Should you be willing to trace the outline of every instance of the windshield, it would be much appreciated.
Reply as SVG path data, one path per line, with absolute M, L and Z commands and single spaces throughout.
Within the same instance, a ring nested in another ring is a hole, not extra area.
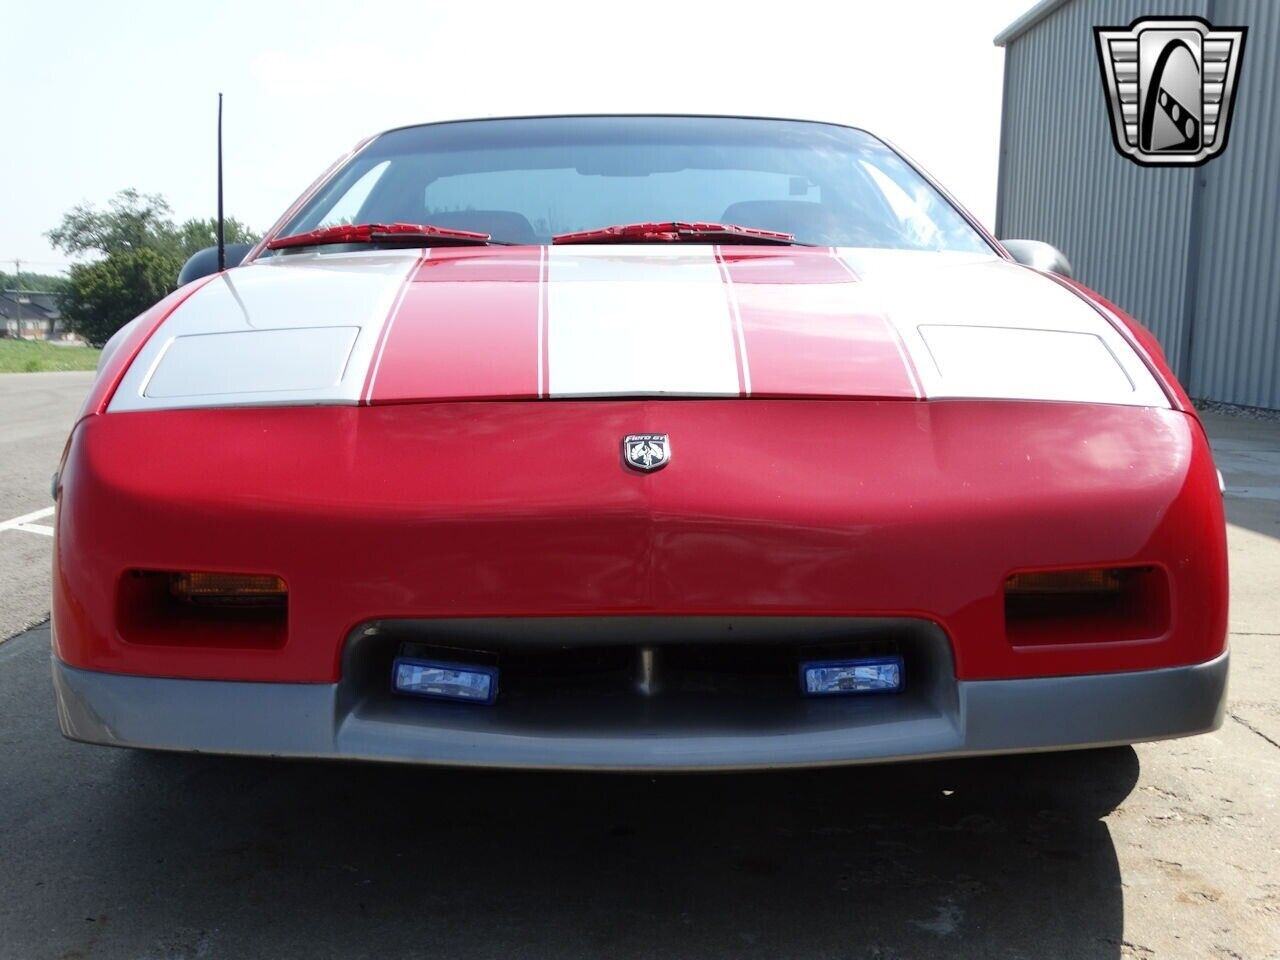
M 943 196 L 882 142 L 857 129 L 811 122 L 735 118 L 595 116 L 470 121 L 419 126 L 392 131 L 377 137 L 324 186 L 281 231 L 284 236 L 341 224 L 406 223 L 488 233 L 497 242 L 544 245 L 556 235 L 625 224 L 677 221 L 727 224 L 791 234 L 801 243 L 937 251 L 992 252 L 981 236 Z

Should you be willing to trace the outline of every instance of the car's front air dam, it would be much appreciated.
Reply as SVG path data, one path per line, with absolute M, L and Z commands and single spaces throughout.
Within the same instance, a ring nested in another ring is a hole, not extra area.
M 437 403 L 360 407 L 199 409 L 89 416 L 77 426 L 62 475 L 54 577 L 55 654 L 70 669 L 142 676 L 331 685 L 340 679 L 344 639 L 356 625 L 385 618 L 601 616 L 875 616 L 919 618 L 937 624 L 952 645 L 956 677 L 963 681 L 1129 672 L 1216 662 L 1225 649 L 1226 567 L 1222 508 L 1207 443 L 1195 419 L 1176 410 L 1041 402 L 752 400 L 627 400 Z M 1072 642 L 1015 647 L 1005 639 L 1002 584 L 1017 569 L 1146 564 L 1164 571 L 1170 610 L 1161 635 L 1120 640 L 1084 634 Z M 277 646 L 198 642 L 180 632 L 132 636 L 122 615 L 122 579 L 132 570 L 259 573 L 281 576 L 288 584 L 287 630 Z M 669 433 L 672 462 L 650 475 L 629 470 L 621 460 L 620 439 L 631 433 Z
M 485 707 L 461 704 L 354 700 L 345 695 L 343 685 L 184 680 L 116 675 L 75 669 L 54 658 L 53 671 L 61 730 L 72 739 L 98 744 L 198 752 L 498 767 L 616 770 L 707 770 L 813 766 L 1104 746 L 1186 736 L 1218 729 L 1222 721 L 1228 670 L 1228 653 L 1204 664 L 1155 670 L 1070 677 L 959 681 L 940 711 L 897 710 L 892 700 L 800 702 L 785 725 L 767 725 L 745 709 L 712 725 L 673 718 L 654 724 L 650 710 L 638 708 L 632 725 L 604 725 L 585 712 L 571 726 L 512 723 Z

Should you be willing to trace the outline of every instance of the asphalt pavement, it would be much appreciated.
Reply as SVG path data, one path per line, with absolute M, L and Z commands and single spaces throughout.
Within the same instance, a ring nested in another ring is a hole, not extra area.
M 58 373 L 0 374 L 0 640 L 48 616 L 49 574 L 51 539 L 37 531 L 6 529 L 7 522 L 52 508 L 49 479 L 56 468 L 69 432 L 93 378 L 92 372 L 62 372 Z M 39 517 L 32 521 L 35 526 L 51 525 L 52 517 Z
M 48 676 L 48 627 L 38 626 L 0 644 L 0 960 L 259 958 L 547 957 L 1100 958 L 1280 958 L 1280 595 L 1280 424 L 1212 416 L 1207 419 L 1228 485 L 1232 578 L 1232 685 L 1228 720 L 1220 732 L 1186 740 L 1088 752 L 770 774 L 639 776 L 476 772 L 136 753 L 68 743 L 58 736 Z M 0 522 L 49 506 L 47 485 L 88 377 L 41 374 L 0 376 Z M 0 528 L 0 635 L 46 615 L 50 538 L 38 532 Z

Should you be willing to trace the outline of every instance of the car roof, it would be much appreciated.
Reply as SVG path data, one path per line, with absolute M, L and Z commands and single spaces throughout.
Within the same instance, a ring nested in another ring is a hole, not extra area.
M 517 115 L 461 118 L 406 124 L 382 130 L 373 135 L 370 139 L 402 130 L 453 124 L 525 120 L 589 119 L 593 118 L 682 119 L 710 119 L 768 121 L 787 123 L 804 123 L 845 128 L 876 136 L 864 128 L 856 125 L 810 118 L 708 113 L 681 113 L 656 111 L 652 112 L 631 112 L 609 113 L 596 112 Z

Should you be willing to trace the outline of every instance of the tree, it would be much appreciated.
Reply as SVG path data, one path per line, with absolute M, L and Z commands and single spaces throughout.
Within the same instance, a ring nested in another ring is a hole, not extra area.
M 67 286 L 67 277 L 58 275 L 35 273 L 23 270 L 20 275 L 0 271 L 0 289 L 7 290 L 20 289 L 48 293 L 59 293 Z
M 118 192 L 110 201 L 106 210 L 100 210 L 89 204 L 78 205 L 64 215 L 61 224 L 46 234 L 52 245 L 71 255 L 98 253 L 108 256 L 116 253 L 144 248 L 166 251 L 176 250 L 170 205 L 161 196 L 141 194 L 132 188 Z
M 184 261 L 198 251 L 216 244 L 216 219 L 192 219 L 185 222 L 176 229 L 174 237 L 175 248 L 179 253 Z M 226 244 L 247 242 L 252 243 L 258 240 L 259 236 L 242 223 L 233 218 L 225 218 L 224 223 L 224 240 Z
M 69 327 L 96 347 L 104 344 L 115 331 L 176 288 L 176 266 L 182 262 L 173 256 L 146 247 L 115 252 L 99 261 L 72 266 L 68 290 L 60 296 L 60 308 Z
M 64 290 L 59 293 L 60 308 L 71 329 L 95 344 L 104 343 L 114 331 L 176 288 L 178 272 L 189 255 L 216 242 L 216 222 L 194 218 L 176 226 L 165 198 L 129 189 L 118 192 L 103 210 L 89 204 L 80 204 L 64 215 L 61 223 L 47 234 L 52 244 L 72 256 L 97 258 L 73 265 Z M 225 221 L 225 242 L 254 242 L 258 236 L 234 218 Z

